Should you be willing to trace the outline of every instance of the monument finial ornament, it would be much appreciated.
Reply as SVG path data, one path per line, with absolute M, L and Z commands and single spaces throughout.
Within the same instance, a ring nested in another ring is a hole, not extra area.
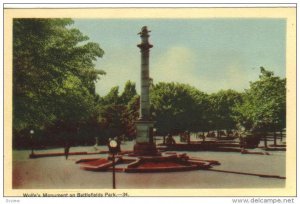
M 141 36 L 146 35 L 150 32 L 152 31 L 148 30 L 147 26 L 143 26 L 141 29 L 141 32 L 137 33 L 141 35 Z

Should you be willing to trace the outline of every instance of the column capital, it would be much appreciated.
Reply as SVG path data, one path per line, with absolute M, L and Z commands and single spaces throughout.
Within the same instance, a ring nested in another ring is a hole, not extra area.
M 136 46 L 138 47 L 142 50 L 140 51 L 146 51 L 153 47 L 154 46 L 149 43 L 141 43 Z

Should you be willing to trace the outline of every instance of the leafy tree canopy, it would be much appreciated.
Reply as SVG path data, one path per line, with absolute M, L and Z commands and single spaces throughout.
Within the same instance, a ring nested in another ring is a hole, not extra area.
M 286 115 L 286 79 L 282 79 L 278 77 L 274 76 L 274 72 L 268 71 L 263 67 L 261 67 L 261 73 L 258 81 L 252 82 L 250 84 L 250 89 L 246 90 L 243 99 L 243 103 L 238 105 L 235 110 L 237 114 L 236 120 L 247 129 L 269 131 L 267 130 L 281 129 L 285 127 Z
M 160 82 L 152 87 L 150 94 L 151 105 L 154 113 L 154 117 L 158 131 L 163 134 L 175 132 L 177 131 L 194 130 L 201 128 L 201 122 L 203 121 L 205 113 L 208 103 L 206 94 L 186 84 L 174 83 L 168 83 Z
M 120 103 L 126 105 L 132 100 L 132 98 L 136 96 L 137 94 L 136 90 L 135 83 L 131 82 L 132 81 L 127 81 L 125 85 L 124 90 L 120 97 Z
M 51 123 L 55 120 L 78 120 L 87 117 L 92 110 L 94 99 L 95 82 L 98 78 L 99 74 L 104 74 L 103 71 L 96 70 L 94 62 L 98 57 L 102 57 L 104 52 L 97 43 L 87 42 L 88 37 L 83 35 L 79 30 L 69 27 L 74 22 L 70 19 L 15 19 L 13 23 L 13 125 L 15 129 L 21 129 L 27 127 L 39 127 Z
M 222 90 L 216 93 L 214 93 L 209 96 L 210 104 L 210 118 L 212 122 L 214 127 L 212 128 L 221 130 L 224 129 L 228 130 L 236 128 L 235 127 L 235 123 L 233 115 L 233 107 L 242 102 L 242 94 L 230 89 L 228 90 Z

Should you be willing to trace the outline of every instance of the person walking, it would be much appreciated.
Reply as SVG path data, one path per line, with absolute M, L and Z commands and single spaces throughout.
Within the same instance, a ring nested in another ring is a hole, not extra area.
M 64 152 L 66 160 L 68 159 L 69 152 L 70 148 L 70 145 L 67 141 L 64 148 Z

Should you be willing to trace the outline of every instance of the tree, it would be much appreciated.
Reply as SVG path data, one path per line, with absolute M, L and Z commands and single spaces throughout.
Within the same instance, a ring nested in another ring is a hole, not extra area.
M 119 96 L 119 86 L 112 87 L 109 93 L 100 99 L 101 111 L 101 123 L 104 128 L 107 132 L 102 136 L 106 138 L 110 137 L 114 137 L 124 135 L 128 138 L 132 139 L 135 135 L 135 122 L 138 117 L 139 101 L 139 97 L 136 92 L 135 83 L 127 81 L 125 85 L 123 93 Z
M 274 132 L 274 142 L 276 146 L 276 131 L 281 130 L 285 128 L 286 116 L 286 79 L 282 79 L 278 77 L 274 76 L 274 72 L 268 71 L 263 67 L 261 67 L 261 73 L 258 81 L 250 82 L 250 89 L 246 90 L 245 94 L 243 98 L 243 103 L 239 104 L 235 109 L 236 113 L 237 113 L 236 120 L 241 124 L 248 130 L 264 132 L 265 135 L 268 130 Z
M 208 103 L 207 99 L 207 95 L 191 86 L 185 84 L 175 83 L 167 83 L 161 82 L 155 85 L 154 85 L 150 93 L 151 104 L 158 132 L 161 134 L 165 134 L 170 133 L 189 130 L 190 131 L 195 131 L 203 129 L 206 115 L 205 116 Z
M 103 136 L 106 137 L 108 139 L 109 137 L 112 138 L 125 134 L 126 130 L 126 120 L 124 119 L 126 114 L 127 114 L 127 107 L 123 105 L 115 104 L 111 104 L 113 105 L 107 105 L 102 108 L 101 116 L 102 120 L 102 124 L 103 123 L 106 130 L 106 135 Z
M 132 98 L 136 96 L 137 94 L 135 86 L 135 83 L 131 82 L 132 81 L 127 81 L 125 85 L 124 90 L 120 97 L 120 103 L 126 105 L 132 100 Z
M 93 111 L 95 96 L 95 82 L 103 71 L 96 70 L 93 62 L 105 52 L 100 48 L 98 44 L 92 42 L 84 43 L 89 38 L 83 35 L 78 29 L 69 27 L 74 22 L 70 19 L 15 19 L 13 23 L 13 129 L 17 131 L 28 128 L 42 128 L 51 124 L 58 120 L 62 122 L 76 122 L 88 118 Z
M 101 98 L 101 103 L 102 105 L 106 105 L 119 104 L 120 100 L 119 95 L 119 87 L 117 86 L 111 88 L 108 94 Z
M 127 115 L 125 115 L 126 125 L 126 130 L 125 135 L 128 137 L 126 138 L 133 139 L 136 135 L 136 129 L 135 122 L 138 120 L 139 116 L 140 98 L 140 96 L 139 95 L 135 95 L 129 102 L 127 105 Z
M 214 93 L 209 96 L 211 112 L 210 118 L 211 118 L 213 126 L 214 129 L 221 130 L 228 130 L 235 129 L 236 125 L 236 123 L 234 119 L 234 114 L 233 109 L 237 104 L 241 103 L 242 98 L 241 94 L 233 90 L 228 89 L 230 90 L 222 90 L 216 93 Z

